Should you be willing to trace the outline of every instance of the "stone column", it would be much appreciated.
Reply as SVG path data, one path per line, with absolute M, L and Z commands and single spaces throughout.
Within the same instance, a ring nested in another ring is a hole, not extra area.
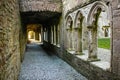
M 71 50 L 70 45 L 70 29 L 68 29 L 70 28 L 66 29 L 67 33 L 66 44 L 67 42 L 67 49 L 68 51 Z
M 57 31 L 57 44 L 59 47 L 60 43 L 60 26 L 58 24 Z
M 43 40 L 45 41 L 46 36 L 46 32 L 44 31 L 46 31 L 44 27 L 43 34 Z
M 99 59 L 97 57 L 97 27 L 92 26 L 88 26 L 88 31 L 89 29 L 88 33 L 89 37 L 88 39 L 89 39 L 88 52 L 89 56 L 88 54 L 88 61 L 98 61 Z
M 51 44 L 53 44 L 53 36 L 52 25 L 51 28 Z
M 78 42 L 78 37 L 77 28 L 74 28 L 74 34 L 75 38 L 74 36 L 74 42 L 75 54 L 77 54 Z
M 41 42 L 43 42 L 44 38 L 43 26 L 42 28 L 41 26 Z
M 52 32 L 53 36 L 53 45 L 54 43 L 54 26 L 52 26 L 52 28 L 53 34 Z
M 75 38 L 73 33 L 73 29 L 71 29 L 69 30 L 69 34 L 70 40 L 69 38 L 70 42 L 70 51 L 74 51 L 74 38 Z
M 46 29 L 46 40 L 48 43 L 48 29 Z
M 54 45 L 56 45 L 56 26 L 54 26 Z
M 74 28 L 75 33 L 74 31 L 75 35 L 74 33 L 75 38 L 75 42 L 74 40 L 75 44 L 75 50 L 76 54 L 81 54 L 82 56 L 82 28 Z

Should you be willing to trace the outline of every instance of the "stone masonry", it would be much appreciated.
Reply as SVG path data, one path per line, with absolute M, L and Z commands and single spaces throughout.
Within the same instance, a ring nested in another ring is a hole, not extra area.
M 22 31 L 20 34 L 21 29 L 20 16 L 19 12 L 19 8 L 18 1 L 16 0 L 1 0 L 0 3 L 0 80 L 17 80 L 17 77 L 19 72 L 21 61 L 20 63 L 20 59 L 21 51 L 23 54 L 24 50 L 25 49 L 21 49 L 19 48 L 23 48 L 25 44 L 23 42 L 25 41 L 20 41 L 22 37 Z M 23 43 L 22 44 L 22 45 L 19 44 Z M 21 34 L 21 38 L 20 36 Z

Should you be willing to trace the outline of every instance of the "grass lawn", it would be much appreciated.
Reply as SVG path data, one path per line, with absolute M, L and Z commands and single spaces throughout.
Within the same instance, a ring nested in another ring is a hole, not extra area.
M 110 49 L 110 38 L 100 38 L 102 39 L 98 39 L 98 46 L 99 48 Z

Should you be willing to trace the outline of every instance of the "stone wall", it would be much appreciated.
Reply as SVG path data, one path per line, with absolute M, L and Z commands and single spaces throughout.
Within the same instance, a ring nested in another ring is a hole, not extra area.
M 20 63 L 20 41 L 19 43 L 20 31 L 21 27 L 20 22 L 19 10 L 18 1 L 16 0 L 1 0 L 0 3 L 0 80 L 17 80 L 18 73 L 19 73 L 20 65 L 21 61 Z M 22 42 L 22 46 L 24 45 Z M 22 51 L 21 51 L 22 53 L 24 52 Z
M 22 62 L 24 58 L 24 54 L 25 50 L 27 50 L 26 44 L 27 42 L 27 28 L 25 24 L 24 25 L 22 21 L 21 24 L 22 22 L 21 26 L 22 25 L 20 28 L 19 38 L 20 50 L 20 54 L 21 62 Z
M 23 12 L 36 11 L 48 11 L 57 12 L 61 12 L 62 8 L 61 4 L 62 5 L 61 1 L 62 2 L 61 0 L 20 0 L 20 11 Z
M 112 27 L 113 31 L 112 33 L 113 33 L 112 45 L 113 45 L 112 49 L 113 47 L 113 51 L 112 54 L 113 52 L 112 57 L 112 63 L 111 68 L 112 66 L 112 72 L 118 75 L 119 77 L 120 75 L 120 23 L 119 25 L 120 19 L 120 1 L 118 0 L 112 0 L 111 4 L 112 2 L 112 12 L 113 18 L 112 16 L 113 22 L 112 23 L 113 29 Z
M 76 1 L 70 0 L 62 0 L 63 8 L 65 14 L 73 11 L 77 8 L 78 9 L 81 7 L 83 7 L 96 1 L 110 2 L 112 0 L 74 0 Z

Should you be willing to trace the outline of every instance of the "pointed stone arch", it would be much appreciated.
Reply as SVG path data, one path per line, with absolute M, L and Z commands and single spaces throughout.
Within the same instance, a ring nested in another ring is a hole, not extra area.
M 108 7 L 104 2 L 100 1 L 96 1 L 90 10 L 88 16 L 87 21 L 88 25 L 92 25 L 92 23 L 94 19 L 94 14 L 97 13 L 97 10 L 100 9 L 103 11 L 106 11 L 108 14 L 109 10 L 108 12 Z
M 67 40 L 66 38 L 67 42 L 66 40 L 67 44 L 67 50 L 69 51 L 73 51 L 74 50 L 73 45 L 73 20 L 71 16 L 69 14 L 68 17 L 66 19 L 66 27 L 67 35 L 66 33 L 67 38 L 66 36 Z
M 71 30 L 73 26 L 73 20 L 71 16 L 69 15 L 66 19 L 66 26 L 67 28 L 66 29 L 70 28 Z
M 92 60 L 98 60 L 97 56 L 98 50 L 98 41 L 97 43 L 98 39 L 97 41 L 98 31 L 98 23 L 99 17 L 101 13 L 101 12 L 105 12 L 105 10 L 108 14 L 108 7 L 105 3 L 101 1 L 96 1 L 98 2 L 95 2 L 90 11 L 87 19 L 88 27 L 89 32 L 88 30 L 89 40 L 89 48 L 88 46 L 89 50 L 89 53 L 88 60 L 92 61 L 90 60 L 94 61 Z
M 76 54 L 82 54 L 82 46 L 83 42 L 82 44 L 83 39 L 82 41 L 83 37 L 82 38 L 83 34 L 82 36 L 83 32 L 83 24 L 82 26 L 84 17 L 83 14 L 82 15 L 81 11 L 78 11 L 76 14 L 75 18 L 74 29 L 74 37 L 75 35 L 74 41 L 74 45 Z

